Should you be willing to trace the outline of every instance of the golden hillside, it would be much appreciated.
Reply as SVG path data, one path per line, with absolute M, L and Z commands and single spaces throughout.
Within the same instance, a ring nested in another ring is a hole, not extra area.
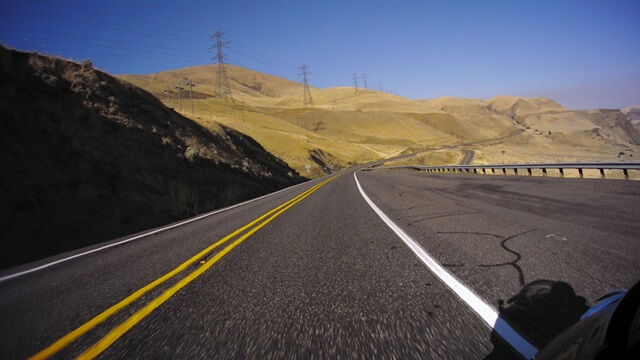
M 208 128 L 214 128 L 218 122 L 252 136 L 263 146 L 302 174 L 316 176 L 354 164 L 437 148 L 463 145 L 477 152 L 476 162 L 520 162 L 578 160 L 621 160 L 619 153 L 624 152 L 626 158 L 640 153 L 640 133 L 620 111 L 595 110 L 590 112 L 569 110 L 552 100 L 544 97 L 529 98 L 501 95 L 488 100 L 459 98 L 449 96 L 425 100 L 414 100 L 363 88 L 357 94 L 353 87 L 310 88 L 314 107 L 303 108 L 303 87 L 301 83 L 227 64 L 227 71 L 234 101 L 214 98 L 218 65 L 205 65 L 147 75 L 123 75 L 119 77 L 147 90 L 178 111 L 176 83 L 189 77 L 195 84 L 193 106 L 195 111 L 191 114 L 188 89 L 182 91 L 182 113 Z M 170 101 L 164 92 L 168 85 L 174 92 Z M 311 165 L 310 175 L 305 168 L 307 164 Z M 445 159 L 433 155 L 430 159 Z

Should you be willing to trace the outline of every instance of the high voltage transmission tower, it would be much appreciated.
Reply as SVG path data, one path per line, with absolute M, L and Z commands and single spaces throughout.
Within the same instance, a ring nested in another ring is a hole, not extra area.
M 310 74 L 307 70 L 308 66 L 304 64 L 299 68 L 303 71 L 299 75 L 299 76 L 303 76 L 303 82 L 304 86 L 303 95 L 303 104 L 305 108 L 309 106 L 313 107 L 314 106 L 312 98 L 310 92 L 308 84 L 308 74 Z
M 367 74 L 362 74 L 363 78 L 364 88 L 367 89 L 368 89 L 367 80 Z
M 229 99 L 233 102 L 233 100 L 225 66 L 224 59 L 226 55 L 223 52 L 223 47 L 229 44 L 229 42 L 223 42 L 222 39 L 223 36 L 226 32 L 219 30 L 211 36 L 211 40 L 215 38 L 216 44 L 210 47 L 210 50 L 215 48 L 217 51 L 217 56 L 212 59 L 218 63 L 217 72 L 217 78 L 216 91 L 215 96 L 220 98 Z
M 358 83 L 357 78 L 357 76 L 354 72 L 353 76 L 354 86 L 355 94 L 358 95 L 359 93 Z

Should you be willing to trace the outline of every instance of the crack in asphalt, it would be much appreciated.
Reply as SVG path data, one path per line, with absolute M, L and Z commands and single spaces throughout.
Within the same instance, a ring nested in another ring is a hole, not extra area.
M 502 248 L 516 256 L 516 259 L 512 261 L 499 264 L 494 264 L 486 265 L 482 264 L 477 266 L 482 267 L 492 267 L 511 266 L 518 272 L 520 285 L 523 286 L 525 285 L 525 280 L 523 271 L 521 267 L 516 263 L 521 260 L 522 256 L 517 252 L 511 249 L 506 246 L 506 242 L 512 239 L 522 235 L 536 231 L 538 229 L 533 229 L 531 230 L 525 231 L 511 236 L 504 239 L 501 243 Z
M 479 211 L 476 211 L 472 212 L 460 212 L 448 213 L 440 215 L 435 216 L 431 216 L 421 219 L 416 220 L 409 223 L 406 225 L 412 225 L 418 222 L 424 221 L 426 220 L 435 219 L 453 216 L 457 216 L 475 214 L 480 213 Z
M 495 234 L 490 233 L 474 232 L 455 232 L 457 231 L 445 232 L 439 231 L 436 233 L 441 234 L 462 234 L 481 235 L 492 236 L 503 239 L 503 236 Z
M 411 210 L 419 208 L 430 207 L 441 205 L 442 204 L 438 204 L 434 203 L 434 204 L 421 205 L 409 207 L 410 208 L 405 208 L 391 209 L 391 211 L 402 211 Z

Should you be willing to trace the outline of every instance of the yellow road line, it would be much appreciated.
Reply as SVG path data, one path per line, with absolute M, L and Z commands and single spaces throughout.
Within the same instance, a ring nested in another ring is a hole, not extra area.
M 181 272 L 216 248 L 230 240 L 230 239 L 243 232 L 265 218 L 283 208 L 305 197 L 334 178 L 330 178 L 312 187 L 306 191 L 262 215 L 256 219 L 203 250 L 180 265 L 168 273 L 139 289 L 124 299 L 82 325 L 58 340 L 43 350 L 31 357 L 30 359 L 47 359 L 92 329 L 123 308 L 129 305 L 141 297 L 145 294 Z
M 198 277 L 207 270 L 225 255 L 253 234 L 294 205 L 310 195 L 320 187 L 329 181 L 335 179 L 335 177 L 324 182 L 319 186 L 280 210 L 268 219 L 251 230 L 241 237 L 236 240 L 216 255 L 195 271 L 191 273 L 167 290 L 161 295 L 142 308 L 105 336 L 98 342 L 81 354 L 77 359 L 93 359 L 105 350 L 134 326 L 170 298 L 178 291 Z

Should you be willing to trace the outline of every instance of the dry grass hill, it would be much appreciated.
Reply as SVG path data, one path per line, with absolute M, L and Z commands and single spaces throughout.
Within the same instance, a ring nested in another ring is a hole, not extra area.
M 0 147 L 3 155 L 0 176 L 0 264 L 2 268 L 166 224 L 210 210 L 258 196 L 303 181 L 297 173 L 267 151 L 253 139 L 227 126 L 215 123 L 208 124 L 208 130 L 163 105 L 156 97 L 133 85 L 96 70 L 87 62 L 81 64 L 31 53 L 17 52 L 0 47 L 0 112 L 3 118 L 0 127 Z
M 207 65 L 146 75 L 120 75 L 121 79 L 131 82 L 151 92 L 169 106 L 178 109 L 177 93 L 173 92 L 170 102 L 164 92 L 168 85 L 174 87 L 186 77 L 197 84 L 194 93 L 194 113 L 191 114 L 188 91 L 182 91 L 182 113 L 206 127 L 214 127 L 220 123 L 252 136 L 263 146 L 299 172 L 306 174 L 305 165 L 312 164 L 312 177 L 354 164 L 416 152 L 424 153 L 435 148 L 454 146 L 476 150 L 475 162 L 603 161 L 631 160 L 640 154 L 640 141 L 638 129 L 620 110 L 573 111 L 547 98 L 523 98 L 512 96 L 497 96 L 488 100 L 447 97 L 425 100 L 413 100 L 363 88 L 357 95 L 351 87 L 311 88 L 314 108 L 303 108 L 303 84 L 231 65 L 227 69 L 234 100 L 233 104 L 214 97 L 217 65 Z M 434 156 L 423 157 L 424 159 L 455 161 L 456 156 Z

